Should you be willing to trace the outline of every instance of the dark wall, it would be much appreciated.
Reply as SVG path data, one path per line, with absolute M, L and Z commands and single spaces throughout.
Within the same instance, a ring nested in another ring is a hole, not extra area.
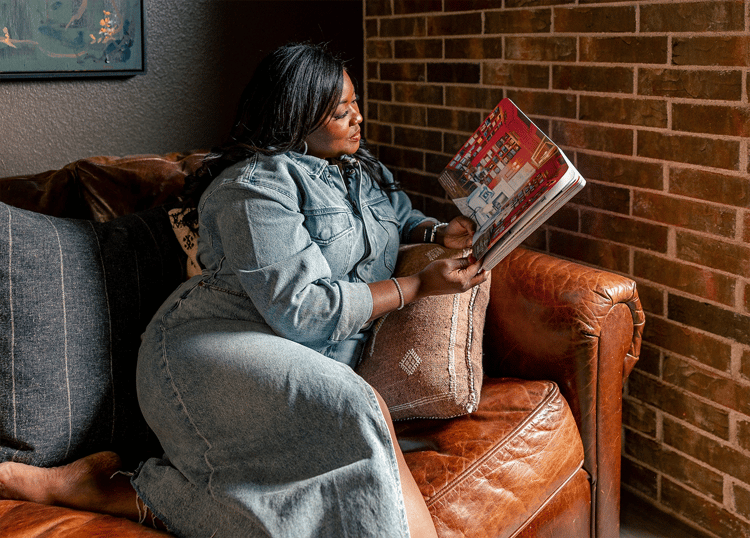
M 351 72 L 358 81 L 362 81 L 363 61 L 362 0 L 145 0 L 147 74 L 127 78 L 81 79 L 31 79 L 0 82 L 0 177 L 34 173 L 60 167 L 69 162 L 94 155 L 119 155 L 160 153 L 210 148 L 223 140 L 229 129 L 240 94 L 253 69 L 266 53 L 289 41 L 329 42 L 331 48 L 350 60 Z

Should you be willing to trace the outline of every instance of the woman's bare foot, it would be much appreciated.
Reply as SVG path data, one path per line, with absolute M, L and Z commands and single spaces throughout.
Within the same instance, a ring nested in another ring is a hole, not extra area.
M 44 504 L 55 505 L 97 512 L 124 517 L 137 521 L 139 517 L 135 491 L 126 475 L 120 474 L 121 461 L 117 454 L 110 452 L 100 452 L 80 459 L 67 465 L 51 468 L 40 468 L 14 462 L 7 462 L 0 464 L 0 499 L 24 500 Z

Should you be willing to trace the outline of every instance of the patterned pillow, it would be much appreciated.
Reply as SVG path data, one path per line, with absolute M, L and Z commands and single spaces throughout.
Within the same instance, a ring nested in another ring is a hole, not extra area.
M 394 420 L 414 418 L 449 418 L 473 412 L 478 405 L 483 376 L 482 359 L 482 338 L 490 284 L 490 280 L 462 294 L 427 297 L 381 317 L 376 322 L 362 360 L 356 371 L 379 392 L 387 404 Z M 433 260 L 444 258 L 458 258 L 466 255 L 463 251 L 445 249 L 435 244 L 403 245 L 400 250 L 395 276 L 404 276 L 416 273 Z
M 104 223 L 51 217 L 0 203 L 0 433 L 0 461 L 14 460 L 41 466 L 59 465 L 100 449 L 117 450 L 129 464 L 138 460 L 152 446 L 156 451 L 159 446 L 140 414 L 135 391 L 135 368 L 141 333 L 160 304 L 183 279 L 186 259 L 175 239 L 166 210 L 159 208 L 126 216 Z

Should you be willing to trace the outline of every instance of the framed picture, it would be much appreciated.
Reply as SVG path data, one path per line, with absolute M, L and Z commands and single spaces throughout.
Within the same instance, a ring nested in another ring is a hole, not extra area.
M 93 76 L 125 76 L 145 73 L 144 0 L 0 0 L 0 78 L 37 78 Z

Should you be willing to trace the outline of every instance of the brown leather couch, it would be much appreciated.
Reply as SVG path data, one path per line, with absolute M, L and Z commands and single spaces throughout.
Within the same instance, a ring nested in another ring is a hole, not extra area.
M 440 537 L 575 537 L 618 538 L 619 532 L 621 405 L 622 385 L 638 358 L 644 318 L 633 280 L 519 247 L 494 269 L 485 334 L 485 378 L 479 410 L 470 415 L 449 420 L 413 420 L 395 424 L 411 469 L 428 503 Z M 74 162 L 61 169 L 41 174 L 0 180 L 0 201 L 50 215 L 103 221 L 168 202 L 182 187 L 184 176 L 198 165 L 201 154 L 174 154 L 118 158 L 100 157 Z M 119 536 L 124 537 L 164 535 L 144 526 L 113 517 L 19 501 L 0 501 L 0 535 L 6 538 Z

